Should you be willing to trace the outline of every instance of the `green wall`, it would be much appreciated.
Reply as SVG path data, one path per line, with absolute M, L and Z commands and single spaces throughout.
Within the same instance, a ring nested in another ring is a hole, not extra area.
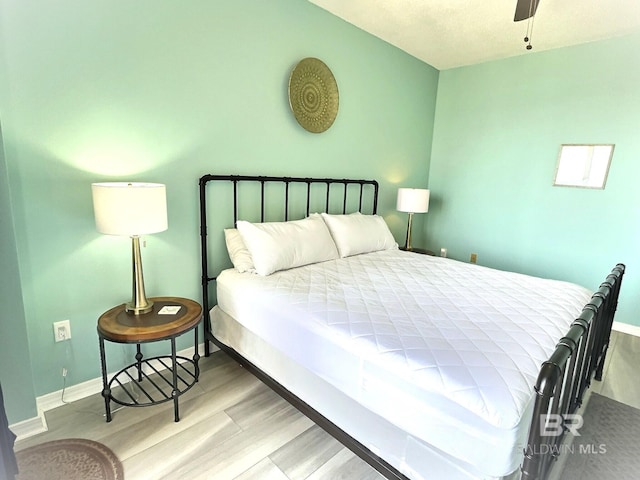
M 24 311 L 16 245 L 14 233 L 9 186 L 2 137 L 2 131 L 0 127 L 0 273 L 0 302 L 2 309 L 0 316 L 0 382 L 3 390 L 6 410 L 8 415 L 14 412 L 22 412 L 23 419 L 36 416 L 36 407 L 31 366 Z
M 129 240 L 98 235 L 93 224 L 90 182 L 109 180 L 144 180 L 168 184 L 169 230 L 149 237 L 143 252 L 147 294 L 199 297 L 199 256 L 197 180 L 204 173 L 270 174 L 377 178 L 381 183 L 380 210 L 402 244 L 407 217 L 394 211 L 397 186 L 429 186 L 433 194 L 429 214 L 415 216 L 414 245 L 449 249 L 449 256 L 463 260 L 476 251 L 480 264 L 573 281 L 594 289 L 617 261 L 629 266 L 617 319 L 636 326 L 638 280 L 635 247 L 639 244 L 640 224 L 635 219 L 640 190 L 634 187 L 640 172 L 640 139 L 636 131 L 640 122 L 640 34 L 440 72 L 303 0 L 193 0 L 185 3 L 168 0 L 62 0 L 55 2 L 0 0 L 0 117 L 5 154 L 0 160 L 0 200 L 2 204 L 2 297 L 12 321 L 0 317 L 0 378 L 5 385 L 11 423 L 35 416 L 34 397 L 62 388 L 61 367 L 68 367 L 70 385 L 100 376 L 95 319 L 106 309 L 127 299 L 130 293 Z M 334 126 L 319 136 L 302 130 L 289 110 L 286 92 L 288 76 L 297 61 L 308 56 L 320 57 L 334 71 L 340 91 L 340 110 Z M 560 143 L 616 143 L 612 166 L 605 191 L 551 187 Z M 71 319 L 72 341 L 54 344 L 52 322 Z M 112 370 L 124 364 L 132 348 L 109 345 L 108 356 Z
M 638 218 L 640 166 L 640 88 L 640 33 L 584 45 L 525 55 L 505 60 L 440 72 L 429 185 L 433 199 L 426 230 L 431 248 L 447 247 L 451 257 L 468 261 L 470 252 L 477 252 L 479 264 L 542 276 L 569 280 L 595 289 L 618 261 L 628 266 L 616 320 L 640 326 L 636 312 L 640 310 L 638 246 L 640 242 L 640 222 Z M 615 143 L 615 150 L 605 190 L 593 190 L 552 186 L 559 150 L 562 143 Z
M 29 349 L 17 347 L 11 357 L 29 353 L 36 397 L 62 388 L 61 367 L 68 367 L 70 386 L 99 376 L 98 342 L 95 330 L 97 317 L 105 310 L 128 299 L 130 292 L 130 240 L 104 236 L 95 232 L 89 183 L 108 180 L 143 180 L 168 184 L 169 231 L 150 236 L 143 252 L 147 294 L 199 297 L 199 252 L 197 180 L 204 173 L 269 174 L 377 178 L 381 183 L 380 210 L 401 242 L 407 217 L 394 212 L 396 187 L 427 185 L 438 71 L 303 0 L 205 0 L 181 2 L 170 0 L 61 0 L 56 2 L 0 0 L 0 79 L 0 107 L 21 284 L 25 321 L 9 330 L 26 331 Z M 318 56 L 332 69 L 340 89 L 340 110 L 334 126 L 321 135 L 308 133 L 299 126 L 290 112 L 286 93 L 289 74 L 300 58 Z M 9 421 L 16 422 L 33 416 L 32 403 L 22 409 L 17 392 L 5 392 L 10 399 Z M 71 319 L 72 341 L 54 344 L 52 322 Z M 132 348 L 109 344 L 108 357 L 112 371 L 124 363 Z M 178 346 L 187 348 L 191 336 Z

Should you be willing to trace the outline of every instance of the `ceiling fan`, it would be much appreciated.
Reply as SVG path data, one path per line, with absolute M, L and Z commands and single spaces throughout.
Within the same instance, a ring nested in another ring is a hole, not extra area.
M 540 0 L 517 0 L 516 8 L 514 18 L 514 22 L 525 20 L 529 20 L 527 24 L 527 33 L 524 38 L 524 42 L 527 43 L 526 48 L 528 50 L 532 50 L 531 39 L 533 28 L 533 20 Z
M 521 20 L 525 20 L 534 16 L 538 7 L 538 3 L 540 3 L 540 0 L 518 0 L 518 3 L 516 3 L 516 13 L 513 18 L 513 22 L 518 22 Z
M 516 8 L 514 18 L 514 22 L 525 20 L 535 15 L 536 11 L 538 5 L 540 0 L 517 0 Z

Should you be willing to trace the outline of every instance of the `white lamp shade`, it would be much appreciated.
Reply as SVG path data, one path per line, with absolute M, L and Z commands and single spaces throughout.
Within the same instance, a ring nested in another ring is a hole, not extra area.
M 92 193 L 96 228 L 101 233 L 111 235 L 135 236 L 160 232 L 168 229 L 166 194 L 165 184 L 124 182 L 92 183 Z
M 426 189 L 404 188 L 398 188 L 397 205 L 397 210 L 402 212 L 417 213 L 424 213 L 428 212 L 430 190 Z

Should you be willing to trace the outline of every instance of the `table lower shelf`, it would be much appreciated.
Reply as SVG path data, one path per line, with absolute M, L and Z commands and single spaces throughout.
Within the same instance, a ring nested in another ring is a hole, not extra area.
M 140 407 L 154 405 L 174 400 L 173 373 L 172 360 L 171 356 L 158 356 L 142 360 L 140 364 L 134 363 L 124 368 L 114 375 L 108 383 L 110 400 L 123 406 L 136 406 Z M 197 363 L 186 357 L 177 356 L 176 370 L 177 374 L 177 390 L 174 396 L 180 396 L 190 389 L 197 381 L 199 373 Z

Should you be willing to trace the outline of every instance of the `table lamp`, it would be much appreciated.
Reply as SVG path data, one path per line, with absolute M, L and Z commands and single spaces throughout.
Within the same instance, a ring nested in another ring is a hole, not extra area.
M 153 309 L 153 302 L 147 299 L 145 293 L 139 236 L 163 231 L 168 228 L 166 197 L 166 189 L 165 184 L 124 182 L 92 183 L 92 193 L 96 228 L 101 233 L 111 235 L 131 236 L 132 241 L 133 285 L 132 300 L 126 304 L 125 310 L 136 315 L 148 313 Z
M 405 250 L 411 250 L 411 240 L 412 218 L 414 213 L 424 213 L 428 212 L 430 190 L 425 189 L 407 188 L 399 188 L 397 198 L 397 210 L 399 211 L 408 213 L 408 222 L 405 246 L 404 247 Z

